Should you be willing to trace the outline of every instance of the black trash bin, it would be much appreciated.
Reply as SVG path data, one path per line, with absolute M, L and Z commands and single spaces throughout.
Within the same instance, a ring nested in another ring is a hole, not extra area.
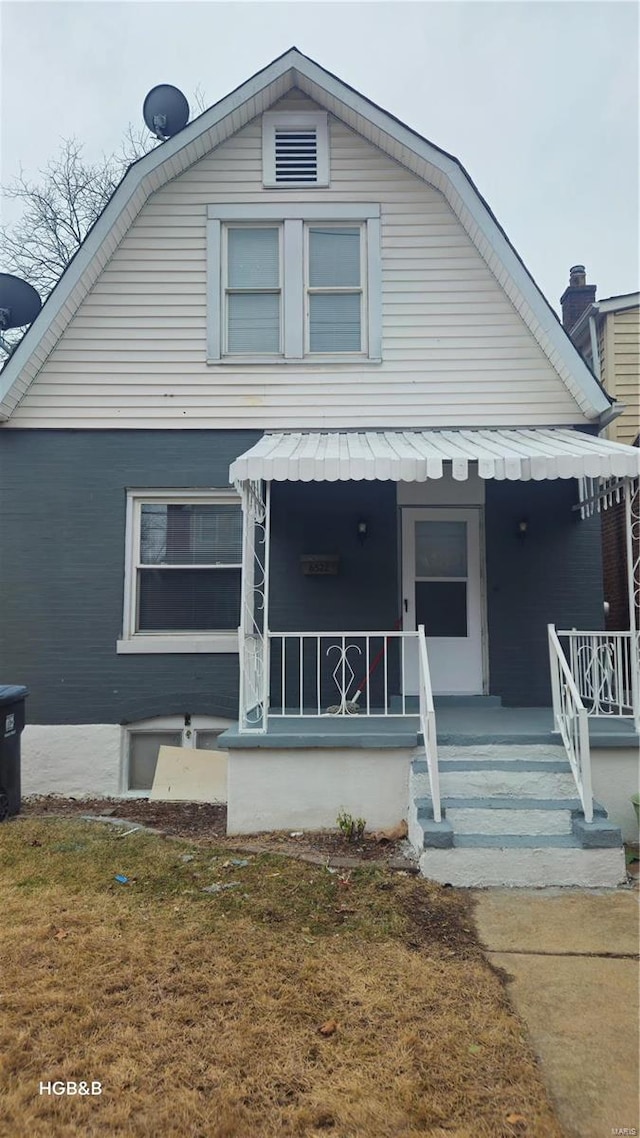
M 27 687 L 15 685 L 0 685 L 0 822 L 12 815 L 16 815 L 20 812 L 21 790 L 21 735 L 25 722 L 25 699 L 28 693 Z

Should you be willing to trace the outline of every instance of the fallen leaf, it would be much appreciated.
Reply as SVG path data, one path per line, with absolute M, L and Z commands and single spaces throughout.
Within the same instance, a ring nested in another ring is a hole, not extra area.
M 328 1020 L 318 1028 L 320 1034 L 326 1037 L 333 1035 L 337 1031 L 338 1025 L 335 1020 Z
M 337 913 L 351 914 L 357 912 L 355 908 L 344 905 L 340 905 L 333 910 Z
M 506 1116 L 506 1120 L 509 1124 L 514 1125 L 519 1124 L 523 1124 L 527 1121 L 526 1117 L 521 1114 L 517 1113 L 511 1113 Z
M 480 1046 L 476 1044 L 471 1044 L 468 1049 L 470 1054 L 477 1054 L 481 1052 L 481 1048 Z
M 408 829 L 406 820 L 402 820 L 396 826 L 378 832 L 373 835 L 377 843 L 382 843 L 400 840 L 407 837 Z
M 54 939 L 60 940 L 65 939 L 69 935 L 68 932 L 62 929 L 58 929 L 54 935 Z

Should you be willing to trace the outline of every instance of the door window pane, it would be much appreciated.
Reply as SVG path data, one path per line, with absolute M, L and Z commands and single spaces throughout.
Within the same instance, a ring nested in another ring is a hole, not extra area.
M 415 589 L 416 613 L 416 624 L 424 624 L 426 637 L 467 637 L 467 587 L 464 581 L 430 581 L 428 582 L 416 582 Z
M 466 523 L 462 521 L 420 521 L 415 524 L 415 575 L 419 578 L 449 577 L 454 578 L 467 577 L 467 534 Z

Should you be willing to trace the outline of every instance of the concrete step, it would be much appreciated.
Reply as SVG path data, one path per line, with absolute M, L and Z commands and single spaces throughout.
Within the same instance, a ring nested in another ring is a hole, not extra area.
M 462 887 L 491 887 L 498 886 L 531 887 L 555 886 L 614 887 L 626 881 L 626 870 L 623 848 L 585 849 L 577 845 L 564 845 L 542 846 L 455 846 L 451 848 L 430 848 L 421 853 L 419 860 L 420 871 L 423 876 L 439 883 Z

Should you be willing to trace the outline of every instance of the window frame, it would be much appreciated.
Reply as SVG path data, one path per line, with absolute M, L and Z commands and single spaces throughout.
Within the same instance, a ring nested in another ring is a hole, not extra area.
M 140 558 L 141 509 L 143 504 L 151 503 L 182 504 L 240 505 L 240 497 L 234 490 L 220 489 L 179 489 L 142 489 L 128 490 L 126 502 L 125 551 L 122 637 L 115 642 L 117 654 L 195 653 L 239 653 L 239 630 L 175 631 L 137 631 L 137 583 Z M 242 572 L 242 561 L 224 568 L 237 568 Z
M 328 113 L 315 111 L 301 112 L 265 112 L 262 117 L 262 152 L 263 186 L 268 189 L 313 189 L 319 187 L 328 187 L 330 183 Z M 317 176 L 315 181 L 292 181 L 276 182 L 275 139 L 277 129 L 294 131 L 313 129 L 316 133 Z
M 376 203 L 296 203 L 245 204 L 208 207 L 207 277 L 208 281 L 207 328 L 207 363 L 214 365 L 238 366 L 279 363 L 308 366 L 328 363 L 379 364 L 382 358 L 382 295 L 380 229 L 380 205 Z M 250 227 L 271 223 L 282 224 L 281 329 L 281 354 L 225 354 L 226 338 L 226 307 L 224 299 L 224 277 L 223 249 L 226 244 L 225 227 L 243 223 Z M 362 346 L 360 352 L 306 353 L 308 317 L 305 282 L 307 257 L 305 227 L 326 223 L 362 226 L 361 257 L 363 265 Z

